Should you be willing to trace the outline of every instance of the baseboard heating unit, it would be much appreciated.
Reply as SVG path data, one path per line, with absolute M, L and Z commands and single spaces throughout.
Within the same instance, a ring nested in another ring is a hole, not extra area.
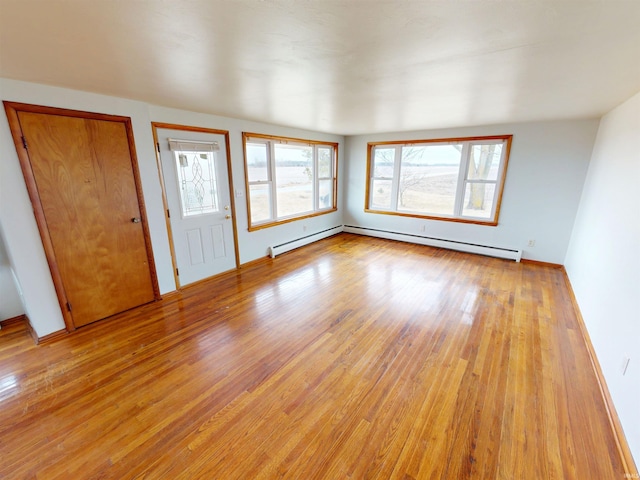
M 344 226 L 343 231 L 345 232 L 400 241 L 460 251 L 513 260 L 520 262 L 522 255 L 522 250 L 490 246 L 441 239 L 417 235 L 397 233 L 383 230 L 350 226 Z
M 275 246 L 269 247 L 269 254 L 271 258 L 275 258 L 278 255 L 309 244 L 314 242 L 337 234 L 343 231 L 343 225 L 332 228 L 294 240 Z

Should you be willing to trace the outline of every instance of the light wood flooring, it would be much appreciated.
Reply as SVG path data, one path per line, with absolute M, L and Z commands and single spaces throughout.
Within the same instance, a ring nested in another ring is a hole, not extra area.
M 161 301 L 80 329 L 61 340 L 35 347 L 24 326 L 14 325 L 0 330 L 0 478 L 11 479 L 311 479 L 623 479 L 625 475 L 561 269 L 514 262 L 353 235 L 342 234 L 275 258 L 259 263 L 166 296 Z

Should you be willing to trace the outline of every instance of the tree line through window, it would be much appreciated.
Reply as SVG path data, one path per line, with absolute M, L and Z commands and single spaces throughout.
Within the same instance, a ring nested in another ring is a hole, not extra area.
M 381 213 L 496 225 L 499 212 L 506 169 L 512 136 L 503 136 L 397 142 L 368 143 L 368 185 L 365 211 L 375 213 Z

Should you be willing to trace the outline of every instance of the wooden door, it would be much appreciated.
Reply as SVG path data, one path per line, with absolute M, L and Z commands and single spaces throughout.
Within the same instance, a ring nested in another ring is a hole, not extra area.
M 129 118 L 22 106 L 6 105 L 14 137 L 57 291 L 69 330 L 155 300 L 158 294 L 135 158 Z

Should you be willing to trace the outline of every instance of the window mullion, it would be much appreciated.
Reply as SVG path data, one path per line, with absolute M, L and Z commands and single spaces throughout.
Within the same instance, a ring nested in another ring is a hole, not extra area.
M 338 191 L 337 174 L 337 161 L 338 161 L 336 148 L 332 147 L 331 151 L 332 156 L 331 167 L 332 192 L 331 208 L 337 208 Z
M 462 215 L 462 209 L 464 201 L 464 197 L 467 177 L 468 173 L 471 147 L 469 142 L 464 142 L 462 147 L 460 168 L 456 190 L 454 209 L 454 215 L 458 217 Z
M 319 183 L 318 158 L 318 153 L 319 145 L 312 146 L 312 170 L 313 174 L 312 185 L 313 210 L 315 211 L 319 209 L 319 200 L 318 196 L 319 188 Z
M 506 153 L 507 148 L 506 141 L 502 141 L 502 145 L 499 168 L 498 174 L 495 181 L 493 182 L 495 186 L 492 207 L 491 214 L 491 218 L 495 218 L 495 214 L 498 202 L 497 201 L 499 193 L 499 189 L 498 187 L 500 180 L 504 178 L 505 161 Z
M 277 217 L 277 192 L 275 156 L 275 142 L 269 140 L 268 145 L 268 153 L 269 157 L 268 160 L 270 176 L 271 204 L 271 219 L 276 221 Z
M 398 200 L 400 177 L 400 166 L 402 151 L 403 146 L 399 145 L 395 147 L 394 158 L 394 166 L 392 186 L 391 197 L 391 202 L 390 209 L 393 211 L 397 211 L 398 207 Z
M 369 184 L 369 197 L 367 200 L 367 207 L 371 208 L 374 204 L 373 200 L 374 192 L 374 180 L 376 179 L 375 174 L 375 169 L 376 149 L 375 147 L 371 149 L 369 161 L 370 162 L 369 167 L 369 176 L 368 180 Z

